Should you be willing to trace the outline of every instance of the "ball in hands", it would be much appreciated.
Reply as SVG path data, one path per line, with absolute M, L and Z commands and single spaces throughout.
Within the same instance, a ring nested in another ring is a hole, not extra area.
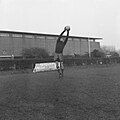
M 65 29 L 66 30 L 70 30 L 70 26 L 66 26 Z

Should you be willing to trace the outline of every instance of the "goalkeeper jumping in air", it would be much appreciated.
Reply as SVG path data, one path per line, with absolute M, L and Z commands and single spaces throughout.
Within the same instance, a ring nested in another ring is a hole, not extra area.
M 56 66 L 58 70 L 59 73 L 59 67 L 58 62 L 62 63 L 61 64 L 62 76 L 63 74 L 64 67 L 63 64 L 63 50 L 68 40 L 70 28 L 69 26 L 66 26 L 63 31 L 58 38 L 56 44 L 55 52 L 54 61 L 56 62 Z M 67 36 L 64 36 L 63 38 L 63 34 L 67 31 Z

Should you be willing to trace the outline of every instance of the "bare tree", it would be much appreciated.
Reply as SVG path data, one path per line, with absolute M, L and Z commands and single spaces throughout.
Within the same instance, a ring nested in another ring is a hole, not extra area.
M 115 52 L 116 51 L 114 46 L 105 46 L 105 45 L 101 47 L 101 50 L 105 53 Z
M 116 51 L 114 46 L 102 46 L 101 49 L 106 55 L 106 57 L 110 57 L 114 58 L 115 57 L 119 57 L 119 54 L 117 50 Z

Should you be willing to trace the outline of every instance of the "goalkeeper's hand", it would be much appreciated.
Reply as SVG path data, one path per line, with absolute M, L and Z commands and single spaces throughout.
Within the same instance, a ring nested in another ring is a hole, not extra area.
M 67 30 L 65 26 L 64 29 L 65 32 Z
M 67 29 L 68 33 L 70 30 L 71 29 Z

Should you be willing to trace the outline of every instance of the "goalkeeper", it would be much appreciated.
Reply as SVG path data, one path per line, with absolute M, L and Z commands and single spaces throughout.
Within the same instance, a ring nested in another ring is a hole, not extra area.
M 63 31 L 58 38 L 56 44 L 55 52 L 54 61 L 56 62 L 56 66 L 59 71 L 59 67 L 58 62 L 62 63 L 61 64 L 62 74 L 64 69 L 63 62 L 63 50 L 68 40 L 70 28 L 69 26 L 66 26 Z M 63 35 L 67 30 L 67 36 L 63 37 Z

